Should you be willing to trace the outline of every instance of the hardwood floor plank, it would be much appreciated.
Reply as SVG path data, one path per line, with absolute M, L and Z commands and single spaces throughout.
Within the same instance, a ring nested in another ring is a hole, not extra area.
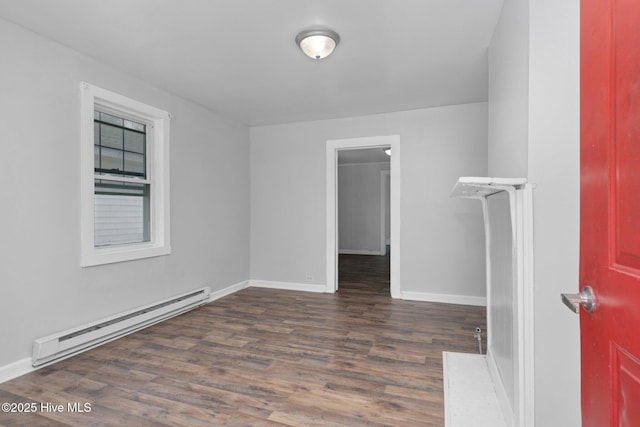
M 28 425 L 47 426 L 113 425 L 160 426 L 250 425 L 261 426 L 443 426 L 442 350 L 477 353 L 477 342 L 473 337 L 476 325 L 485 328 L 485 309 L 478 307 L 394 300 L 389 297 L 389 266 L 387 257 L 347 255 L 339 258 L 340 291 L 335 294 L 322 294 L 259 288 L 248 288 L 187 313 L 11 381 L 0 385 L 0 401 L 66 404 L 70 402 L 90 402 L 90 413 L 42 412 L 30 414 L 0 413 L 0 426 Z

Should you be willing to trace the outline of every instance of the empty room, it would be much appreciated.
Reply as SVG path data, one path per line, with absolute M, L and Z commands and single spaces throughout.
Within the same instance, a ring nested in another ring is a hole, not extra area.
M 640 343 L 619 331 L 638 319 L 634 310 L 610 302 L 637 299 L 639 236 L 636 226 L 637 150 L 630 142 L 639 128 L 634 100 L 639 10 L 633 3 L 598 0 L 317 0 L 165 0 L 0 0 L 0 176 L 3 184 L 0 214 L 0 425 L 172 425 L 358 426 L 631 426 L 640 424 Z

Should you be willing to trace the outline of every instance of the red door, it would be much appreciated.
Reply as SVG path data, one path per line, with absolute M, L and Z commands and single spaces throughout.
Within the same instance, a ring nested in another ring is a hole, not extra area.
M 592 312 L 580 309 L 582 393 L 582 417 L 584 426 L 640 426 L 640 0 L 581 0 L 581 208 L 580 287 L 591 286 L 596 297 L 596 309 Z

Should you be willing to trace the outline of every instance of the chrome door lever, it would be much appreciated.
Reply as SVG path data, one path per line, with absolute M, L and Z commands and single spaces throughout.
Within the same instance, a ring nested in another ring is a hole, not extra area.
M 579 307 L 581 304 L 586 312 L 593 312 L 597 308 L 595 295 L 592 288 L 589 286 L 585 286 L 579 294 L 568 294 L 562 293 L 561 296 L 562 302 L 570 309 L 575 313 L 579 313 Z

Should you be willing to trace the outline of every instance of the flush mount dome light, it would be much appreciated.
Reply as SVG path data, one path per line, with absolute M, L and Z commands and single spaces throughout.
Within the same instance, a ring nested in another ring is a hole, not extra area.
M 295 38 L 295 42 L 306 55 L 314 59 L 322 59 L 330 55 L 338 44 L 340 39 L 339 35 L 334 31 L 326 29 L 313 29 L 300 32 Z

